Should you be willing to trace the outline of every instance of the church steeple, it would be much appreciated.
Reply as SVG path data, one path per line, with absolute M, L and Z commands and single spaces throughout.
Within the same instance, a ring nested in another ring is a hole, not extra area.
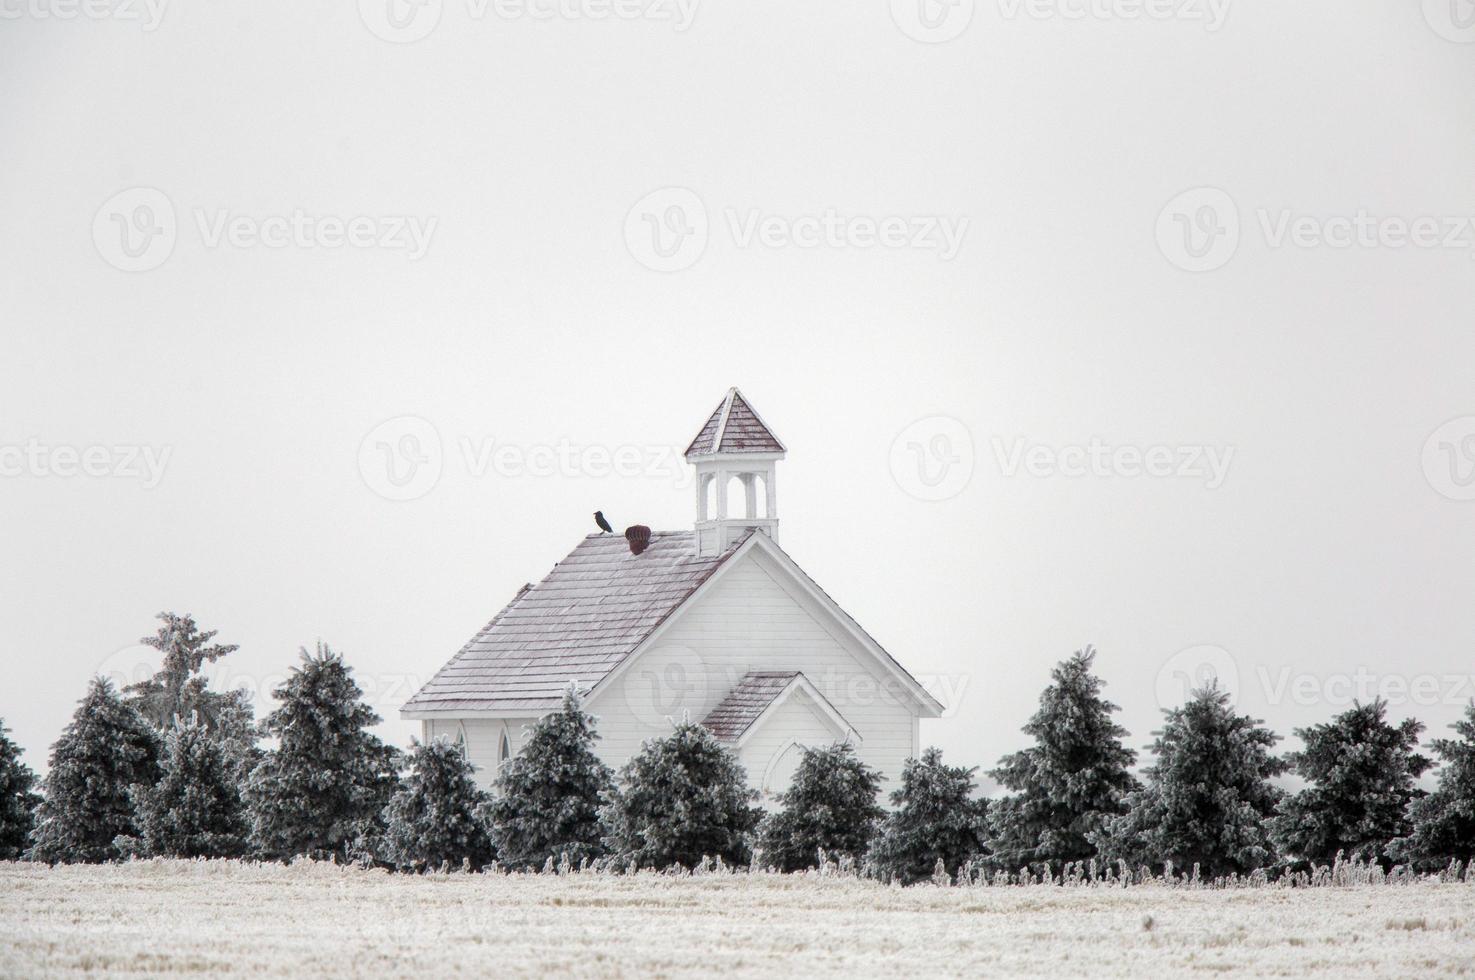
M 776 462 L 785 457 L 786 448 L 735 386 L 729 390 L 685 452 L 685 458 L 696 468 L 696 533 L 698 554 L 716 555 L 753 528 L 778 540 L 778 524 L 775 483 Z

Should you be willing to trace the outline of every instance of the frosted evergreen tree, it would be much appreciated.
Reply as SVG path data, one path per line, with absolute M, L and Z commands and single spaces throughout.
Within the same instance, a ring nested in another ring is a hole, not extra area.
M 1126 796 L 1127 814 L 1107 820 L 1105 827 L 1092 837 L 1104 858 L 1126 860 L 1129 865 L 1161 867 L 1170 860 L 1179 871 L 1190 871 L 1195 863 L 1206 878 L 1253 871 L 1271 864 L 1276 857 L 1265 827 L 1282 794 L 1269 780 L 1287 770 L 1288 763 L 1269 754 L 1279 737 L 1248 716 L 1234 715 L 1228 694 L 1213 684 L 1193 692 L 1185 705 L 1165 711 L 1165 722 L 1151 747 L 1155 762 L 1144 770 L 1146 784 Z
M 940 860 L 948 874 L 955 874 L 963 863 L 985 852 L 987 829 L 987 800 L 973 798 L 975 769 L 944 765 L 941 750 L 934 747 L 924 751 L 921 757 L 908 759 L 903 767 L 900 787 L 890 795 L 895 809 L 886 819 L 867 859 L 879 878 L 910 883 L 932 877 Z
M 410 770 L 382 814 L 385 830 L 377 849 L 382 860 L 402 870 L 420 871 L 445 866 L 479 868 L 492 862 L 493 848 L 479 811 L 488 801 L 487 795 L 476 786 L 471 765 L 464 755 L 464 747 L 442 736 L 426 744 L 415 744 L 411 754 Z
M 511 868 L 541 868 L 550 857 L 559 862 L 566 853 L 573 864 L 603 855 L 599 809 L 612 784 L 612 770 L 595 755 L 593 745 L 598 738 L 594 719 L 583 709 L 579 694 L 571 684 L 559 711 L 545 715 L 534 725 L 521 751 L 503 765 L 496 781 L 496 791 L 488 809 L 492 835 L 500 863 Z
M 1411 826 L 1406 834 L 1394 840 L 1389 849 L 1392 859 L 1425 870 L 1437 870 L 1448 866 L 1452 861 L 1475 862 L 1475 701 L 1466 708 L 1465 717 L 1452 725 L 1459 739 L 1431 739 L 1430 748 L 1441 762 L 1437 787 L 1427 795 L 1412 801 L 1407 812 Z
M 166 731 L 172 727 L 175 718 L 188 718 L 193 712 L 209 728 L 216 728 L 223 713 L 240 707 L 246 698 L 243 692 L 212 692 L 207 689 L 207 679 L 201 674 L 205 664 L 214 662 L 238 649 L 237 645 L 212 643 L 217 631 L 200 631 L 192 616 L 163 612 L 156 616 L 162 623 L 155 635 L 141 639 L 139 643 L 161 651 L 161 668 L 152 678 L 128 686 L 124 692 L 134 707 L 157 727 Z
M 267 733 L 278 738 L 278 746 L 253 769 L 245 792 L 254 849 L 263 857 L 286 860 L 301 854 L 317 858 L 345 858 L 356 839 L 375 839 L 382 834 L 382 812 L 398 786 L 399 752 L 368 731 L 381 719 L 361 698 L 361 691 L 341 657 L 319 642 L 315 655 L 301 651 L 302 662 L 273 694 L 280 706 L 263 721 Z
M 1119 707 L 1100 696 L 1103 682 L 1091 672 L 1095 652 L 1089 647 L 1054 667 L 1051 684 L 1042 693 L 1039 709 L 1021 730 L 1035 739 L 1035 745 L 1002 758 L 991 776 L 1015 794 L 991 802 L 989 813 L 991 863 L 1008 871 L 1044 862 L 1058 870 L 1061 863 L 1087 860 L 1097 854 L 1089 835 L 1099 831 L 1105 819 L 1125 813 L 1124 796 L 1139 786 L 1130 770 L 1136 754 L 1121 743 L 1127 731 L 1111 719 Z
M 151 786 L 136 785 L 130 790 L 135 809 L 136 836 L 118 838 L 119 851 L 143 857 L 218 858 L 242 857 L 247 851 L 248 822 L 234 768 L 225 741 L 194 716 L 178 720 L 166 735 L 159 780 Z
M 839 743 L 824 748 L 805 748 L 788 791 L 778 797 L 781 808 L 764 819 L 759 832 L 764 864 L 788 872 L 817 867 L 821 849 L 829 860 L 847 858 L 861 862 L 886 812 L 877 802 L 881 778 L 879 772 L 860 761 L 850 743 Z
M 114 839 L 136 835 L 131 786 L 153 784 L 159 776 L 159 738 L 154 728 L 103 679 L 95 677 L 60 739 L 52 746 L 43 802 L 39 805 L 29 858 L 50 863 L 97 863 L 121 857 Z
M 1386 701 L 1376 700 L 1367 704 L 1358 703 L 1328 723 L 1294 730 L 1305 746 L 1286 759 L 1309 786 L 1281 800 L 1278 813 L 1269 823 L 1270 836 L 1283 855 L 1330 865 L 1340 850 L 1349 858 L 1378 860 L 1386 857 L 1391 839 L 1406 835 L 1412 830 L 1406 814 L 1409 803 L 1422 794 L 1415 781 L 1434 763 L 1415 751 L 1423 725 L 1409 718 L 1396 726 L 1385 721 Z
M 34 772 L 21 761 L 21 748 L 7 736 L 4 724 L 0 721 L 0 861 L 18 860 L 25 852 L 35 821 L 35 811 L 42 799 L 34 790 L 38 780 Z
M 708 729 L 684 719 L 667 737 L 649 739 L 620 772 L 620 784 L 601 811 L 607 849 L 624 865 L 662 869 L 678 864 L 691 868 L 707 857 L 742 866 L 749 859 L 749 837 L 762 813 L 752 804 L 758 794 L 747 788 L 745 771 L 736 758 Z

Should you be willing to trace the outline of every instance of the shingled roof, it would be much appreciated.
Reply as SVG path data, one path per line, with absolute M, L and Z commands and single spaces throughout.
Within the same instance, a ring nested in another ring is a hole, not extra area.
M 829 718 L 839 734 L 858 739 L 858 735 L 834 707 L 808 680 L 801 672 L 756 671 L 747 673 L 728 694 L 703 719 L 702 724 L 722 742 L 738 743 L 764 713 L 793 686 L 802 690 L 821 713 Z
M 782 453 L 786 451 L 783 444 L 744 398 L 735 386 L 729 390 L 685 452 L 686 457 L 724 453 Z
M 590 534 L 538 584 L 526 587 L 403 707 L 403 711 L 543 710 L 557 706 L 570 680 L 591 688 L 615 668 L 735 552 L 746 536 L 717 556 L 698 557 L 692 531 L 654 533 L 647 551 L 633 556 L 623 536 Z
M 702 722 L 718 739 L 727 742 L 735 742 L 799 674 L 798 672 L 750 672 L 709 712 Z

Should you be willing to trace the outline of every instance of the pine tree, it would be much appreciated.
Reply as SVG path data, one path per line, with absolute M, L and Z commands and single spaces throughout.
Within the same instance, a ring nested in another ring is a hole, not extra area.
M 1386 701 L 1376 700 L 1368 704 L 1357 703 L 1329 723 L 1295 730 L 1305 748 L 1286 757 L 1296 773 L 1310 783 L 1306 788 L 1281 800 L 1278 814 L 1268 822 L 1271 837 L 1284 855 L 1329 865 L 1341 850 L 1349 859 L 1374 860 L 1384 858 L 1391 839 L 1409 834 L 1411 827 L 1406 814 L 1409 803 L 1422 794 L 1416 787 L 1417 778 L 1433 764 L 1432 760 L 1414 751 L 1423 724 L 1411 719 L 1395 726 L 1385 722 Z
M 599 814 L 602 798 L 612 789 L 612 771 L 594 753 L 593 746 L 598 737 L 592 717 L 584 711 L 578 692 L 570 685 L 560 710 L 544 716 L 535 724 L 522 750 L 502 766 L 489 810 L 493 838 L 501 864 L 513 868 L 541 868 L 550 857 L 560 861 L 565 852 L 573 863 L 603 855 Z
M 120 852 L 145 857 L 230 858 L 243 856 L 247 851 L 248 823 L 235 772 L 225 741 L 191 714 L 190 718 L 178 720 L 166 735 L 161 778 L 152 786 L 136 785 L 130 789 L 135 808 L 137 836 L 118 838 Z
M 765 818 L 759 831 L 764 863 L 788 873 L 818 866 L 821 849 L 829 859 L 849 858 L 858 864 L 863 858 L 886 812 L 877 802 L 881 778 L 879 772 L 861 762 L 848 742 L 821 748 L 805 748 L 789 789 L 777 798 L 782 808 Z
M 419 871 L 447 866 L 480 868 L 492 862 L 493 848 L 479 811 L 488 803 L 487 795 L 475 785 L 472 767 L 464 754 L 464 747 L 442 736 L 426 744 L 415 744 L 412 754 L 410 771 L 384 811 L 385 831 L 377 849 L 384 861 L 402 870 Z
M 920 758 L 907 759 L 902 770 L 900 787 L 890 795 L 895 810 L 887 817 L 868 858 L 878 878 L 911 883 L 932 877 L 940 860 L 948 874 L 955 874 L 963 863 L 985 852 L 988 801 L 973 798 L 975 769 L 944 765 L 940 749 L 927 748 Z
M 734 866 L 746 863 L 749 854 L 748 838 L 761 814 L 752 804 L 758 794 L 747 788 L 745 771 L 733 754 L 707 729 L 684 718 L 667 737 L 649 739 L 620 772 L 620 784 L 601 811 L 607 849 L 625 865 L 662 869 L 678 864 L 691 868 L 708 856 Z
M 35 822 L 35 811 L 42 798 L 34 791 L 37 781 L 35 773 L 20 760 L 21 748 L 7 736 L 4 724 L 0 721 L 0 861 L 18 860 L 25 851 Z
M 367 730 L 381 719 L 361 698 L 361 692 L 341 657 L 319 642 L 315 655 L 301 651 L 302 663 L 274 693 L 280 706 L 265 719 L 264 728 L 280 742 L 253 770 L 246 789 L 253 846 L 262 857 L 286 860 L 301 854 L 317 858 L 345 858 L 356 839 L 377 839 L 382 832 L 382 812 L 398 786 L 399 753 Z
M 130 788 L 136 784 L 151 786 L 159 776 L 159 743 L 157 733 L 139 713 L 121 699 L 108 681 L 95 677 L 60 739 L 52 746 L 44 798 L 37 811 L 37 822 L 32 838 L 31 859 L 50 863 L 103 862 L 122 856 L 114 842 L 120 836 L 135 836 L 136 830 Z
M 1269 781 L 1289 768 L 1286 762 L 1269 754 L 1279 737 L 1248 716 L 1234 715 L 1228 694 L 1213 684 L 1195 691 L 1185 705 L 1165 711 L 1165 723 L 1151 747 L 1155 762 L 1145 769 L 1146 784 L 1126 796 L 1127 814 L 1108 819 L 1103 829 L 1091 837 L 1104 858 L 1125 860 L 1131 865 L 1161 866 L 1170 861 L 1181 871 L 1198 864 L 1202 875 L 1209 878 L 1252 871 L 1272 863 L 1275 856 L 1264 825 L 1282 794 Z
M 1054 667 L 1051 684 L 1043 691 L 1039 709 L 1022 730 L 1036 740 L 1033 746 L 1002 758 L 992 777 L 1016 794 L 990 803 L 989 815 L 991 863 L 1010 872 L 1040 862 L 1053 866 L 1095 857 L 1096 849 L 1089 838 L 1109 818 L 1125 813 L 1124 796 L 1139 786 L 1130 769 L 1137 754 L 1121 744 L 1127 731 L 1112 721 L 1111 714 L 1120 709 L 1100 695 L 1103 682 L 1090 671 L 1096 653 L 1089 647 Z
M 151 678 L 128 686 L 124 691 L 135 708 L 159 729 L 168 731 L 176 717 L 186 718 L 195 712 L 206 727 L 215 728 L 222 713 L 243 702 L 243 692 L 210 692 L 201 671 L 203 666 L 237 650 L 237 645 L 211 643 L 218 631 L 200 631 L 192 616 L 161 612 L 155 617 L 163 622 L 154 636 L 142 638 L 139 643 L 159 650 L 162 655 L 161 669 Z
M 1394 840 L 1388 851 L 1394 860 L 1412 865 L 1419 870 L 1437 870 L 1446 867 L 1453 861 L 1475 862 L 1475 701 L 1466 708 L 1465 717 L 1451 725 L 1460 739 L 1433 739 L 1429 745 L 1441 762 L 1438 784 L 1432 792 L 1411 802 L 1407 812 L 1411 827 L 1404 835 Z

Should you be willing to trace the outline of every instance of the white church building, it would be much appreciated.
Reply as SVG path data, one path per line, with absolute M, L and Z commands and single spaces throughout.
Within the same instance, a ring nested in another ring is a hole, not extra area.
M 462 739 L 482 786 L 490 786 L 499 765 L 517 752 L 536 718 L 558 708 L 570 681 L 587 690 L 586 707 L 598 720 L 597 753 L 617 771 L 649 738 L 666 734 L 683 715 L 702 723 L 735 752 L 766 802 L 787 787 L 803 748 L 850 740 L 862 760 L 880 770 L 894 789 L 904 760 L 919 753 L 919 720 L 940 716 L 941 705 L 780 548 L 775 475 L 787 449 L 737 388 L 727 393 L 684 453 L 696 472 L 696 515 L 691 529 L 629 535 L 598 533 L 587 536 L 537 584 L 528 584 L 402 708 L 402 717 L 421 721 L 422 737 Z

